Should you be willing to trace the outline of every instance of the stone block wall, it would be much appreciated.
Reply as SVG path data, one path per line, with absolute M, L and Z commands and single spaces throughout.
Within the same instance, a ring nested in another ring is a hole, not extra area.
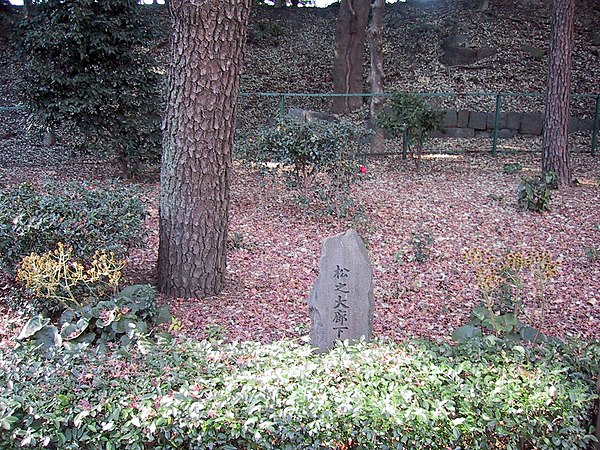
M 443 130 L 432 134 L 432 137 L 466 138 L 492 136 L 495 123 L 495 113 L 463 110 L 446 110 L 443 122 Z M 502 112 L 499 117 L 498 130 L 498 138 L 510 138 L 517 135 L 538 136 L 542 135 L 544 118 L 542 113 L 532 112 L 519 113 L 515 112 Z M 586 119 L 571 117 L 569 124 L 569 133 L 580 131 L 593 131 L 594 124 L 592 119 Z
M 430 137 L 463 138 L 472 138 L 476 137 L 487 138 L 493 136 L 495 121 L 495 113 L 464 110 L 446 110 L 443 119 L 442 130 L 431 133 Z M 534 112 L 501 112 L 499 116 L 498 129 L 498 137 L 504 140 L 518 135 L 527 136 L 540 136 L 543 131 L 543 124 L 544 118 L 542 113 Z M 303 121 L 322 120 L 332 122 L 340 120 L 338 116 L 326 113 L 298 108 L 288 108 L 287 115 Z M 569 133 L 580 131 L 593 132 L 594 126 L 594 120 L 575 117 L 571 117 L 569 123 Z M 366 120 L 364 125 L 371 129 L 375 129 L 375 125 L 372 120 Z M 276 124 L 277 119 L 271 118 L 268 123 L 272 126 Z M 392 138 L 391 133 L 386 132 L 386 138 Z

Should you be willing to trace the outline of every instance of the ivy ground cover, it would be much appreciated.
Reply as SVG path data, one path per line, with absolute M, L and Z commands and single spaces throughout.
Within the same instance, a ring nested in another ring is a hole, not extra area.
M 89 449 L 278 449 L 519 449 L 583 449 L 592 441 L 591 417 L 595 398 L 592 377 L 598 369 L 599 346 L 568 348 L 549 344 L 534 350 L 493 339 L 479 340 L 453 347 L 423 342 L 399 345 L 381 342 L 374 344 L 338 348 L 325 355 L 316 355 L 309 346 L 286 341 L 265 345 L 256 343 L 232 344 L 175 340 L 160 335 L 156 344 L 146 340 L 127 351 L 122 349 L 98 356 L 92 352 L 69 353 L 61 350 L 44 355 L 34 351 L 0 348 L 0 449 L 31 448 Z

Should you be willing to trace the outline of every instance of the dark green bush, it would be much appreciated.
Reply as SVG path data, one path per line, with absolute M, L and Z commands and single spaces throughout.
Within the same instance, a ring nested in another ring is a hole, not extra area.
M 37 12 L 23 21 L 20 47 L 25 64 L 22 76 L 22 92 L 32 107 L 40 124 L 46 127 L 73 126 L 76 133 L 79 150 L 116 154 L 126 173 L 135 174 L 138 164 L 145 161 L 157 162 L 160 155 L 161 80 L 148 50 L 147 36 L 152 34 L 136 0 L 70 0 L 48 0 L 37 4 Z
M 412 232 L 412 237 L 409 243 L 411 248 L 406 247 L 394 253 L 394 257 L 397 262 L 402 264 L 404 262 L 415 262 L 422 264 L 429 260 L 432 251 L 432 247 L 435 242 L 435 238 L 427 231 L 420 232 Z
M 328 122 L 320 120 L 303 121 L 292 118 L 286 118 L 273 127 L 265 127 L 254 135 L 241 139 L 236 148 L 239 155 L 265 172 L 286 177 L 288 187 L 300 188 L 298 200 L 306 205 L 323 204 L 326 212 L 341 217 L 346 216 L 353 203 L 350 190 L 351 186 L 360 180 L 366 172 L 366 167 L 361 164 L 359 153 L 364 142 L 372 132 L 349 122 Z
M 93 187 L 87 184 L 74 182 L 62 185 L 50 184 L 38 189 L 26 184 L 0 191 L 0 267 L 6 271 L 13 272 L 17 263 L 32 252 L 43 253 L 54 249 L 59 242 L 72 246 L 75 254 L 82 258 L 91 258 L 96 250 L 105 249 L 120 254 L 124 253 L 127 246 L 140 241 L 144 216 L 144 208 L 134 189 L 121 187 L 115 184 L 103 188 Z
M 248 31 L 248 42 L 257 45 L 261 45 L 278 46 L 281 39 L 284 33 L 284 29 L 282 25 L 272 20 L 264 20 L 260 21 L 255 19 L 250 23 Z
M 517 189 L 517 199 L 519 207 L 526 210 L 538 212 L 549 211 L 552 195 L 551 189 L 554 189 L 557 182 L 557 175 L 553 172 L 549 172 L 545 174 L 533 177 L 522 177 L 521 181 Z
M 265 127 L 253 136 L 249 136 L 239 144 L 239 148 L 246 159 L 258 163 L 265 163 L 272 162 L 292 167 L 294 176 L 300 180 L 319 173 L 325 173 L 339 170 L 339 166 L 346 162 L 353 163 L 352 172 L 358 173 L 358 154 L 364 140 L 372 133 L 365 128 L 360 127 L 348 122 L 328 122 L 320 120 L 303 121 L 291 117 L 280 121 L 274 127 Z
M 45 358 L 26 346 L 18 349 L 0 348 L 0 449 L 32 448 L 89 449 L 259 449 L 497 449 L 582 450 L 593 440 L 591 420 L 595 398 L 594 379 L 600 358 L 600 346 L 594 343 L 575 348 L 551 344 L 529 348 L 498 340 L 481 339 L 453 347 L 441 344 L 419 343 L 396 345 L 382 343 L 339 348 L 322 356 L 314 354 L 309 347 L 283 341 L 266 346 L 257 343 L 231 344 L 187 341 L 175 342 L 164 336 L 159 344 L 140 342 L 139 350 L 121 350 L 103 355 L 58 351 Z
M 517 162 L 514 162 L 510 163 L 506 163 L 503 168 L 503 172 L 506 174 L 512 174 L 520 172 L 523 168 L 521 163 Z
M 421 157 L 424 143 L 430 133 L 437 130 L 441 129 L 443 122 L 444 112 L 435 108 L 426 101 L 423 97 L 413 94 L 399 93 L 393 93 L 389 101 L 388 108 L 381 113 L 378 118 L 378 125 L 388 130 L 397 136 L 403 136 L 408 139 L 408 147 L 413 150 L 416 157 L 417 168 Z

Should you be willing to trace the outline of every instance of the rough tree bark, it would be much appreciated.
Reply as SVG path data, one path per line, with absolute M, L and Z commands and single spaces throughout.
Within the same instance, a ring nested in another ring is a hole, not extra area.
M 233 143 L 236 106 L 251 0 L 171 0 L 170 9 L 173 27 L 167 109 L 164 122 L 160 204 L 160 238 L 158 263 L 159 289 L 169 296 L 189 298 L 215 295 L 222 289 L 225 277 L 231 150 Z
M 571 184 L 572 176 L 569 161 L 568 136 L 568 127 L 570 111 L 571 91 L 571 75 L 575 0 L 554 0 L 554 9 L 549 48 L 548 74 L 544 126 L 542 145 L 542 169 L 543 173 L 554 172 L 559 176 L 559 185 L 564 186 Z
M 363 93 L 363 65 L 365 46 L 365 35 L 369 17 L 370 6 L 371 0 L 341 0 L 338 18 L 336 22 L 336 40 L 333 73 L 333 92 L 339 94 L 356 93 Z M 334 97 L 332 109 L 334 113 L 346 113 L 360 108 L 363 104 L 363 97 Z
M 384 94 L 383 49 L 383 34 L 384 28 L 383 15 L 385 4 L 385 0 L 374 0 L 371 6 L 371 21 L 367 33 L 370 51 L 370 71 L 368 81 L 371 86 L 371 94 Z M 372 96 L 370 104 L 370 113 L 375 129 L 375 133 L 372 140 L 371 152 L 383 152 L 385 138 L 383 129 L 377 125 L 377 116 L 383 107 L 385 100 L 383 96 Z

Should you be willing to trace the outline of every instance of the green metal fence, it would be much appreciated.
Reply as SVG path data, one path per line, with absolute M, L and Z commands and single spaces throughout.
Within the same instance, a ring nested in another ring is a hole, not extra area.
M 0 112 L 6 112 L 11 111 L 20 110 L 25 108 L 25 106 L 21 104 L 17 104 L 19 105 L 7 106 L 0 106 Z
M 495 93 L 485 92 L 478 93 L 415 93 L 415 95 L 426 97 L 446 97 L 450 98 L 459 97 L 480 97 L 494 99 L 495 103 L 494 113 L 495 115 L 491 154 L 496 157 L 497 154 L 499 125 L 502 109 L 503 99 L 514 97 L 526 97 L 537 98 L 545 96 L 541 93 L 526 93 L 504 92 Z M 311 93 L 288 93 L 261 92 L 257 93 L 240 93 L 241 97 L 251 98 L 254 97 L 273 98 L 277 100 L 278 106 L 278 114 L 281 119 L 286 115 L 286 106 L 289 99 L 296 98 L 319 98 L 324 99 L 336 97 L 349 97 L 358 96 L 366 98 L 377 96 L 389 97 L 391 94 L 373 94 L 369 93 L 355 94 Z M 591 155 L 595 157 L 598 144 L 598 136 L 600 133 L 600 93 L 592 94 L 572 94 L 572 99 L 595 99 L 595 103 L 593 117 L 593 127 L 591 145 Z M 15 105 L 13 106 L 0 106 L 0 112 L 4 112 L 16 110 L 24 108 L 24 105 Z M 403 154 L 406 155 L 406 144 L 403 145 Z M 408 139 L 404 139 L 405 144 Z
M 426 97 L 483 97 L 495 100 L 495 105 L 494 112 L 495 116 L 491 154 L 497 156 L 499 126 L 502 109 L 503 99 L 514 97 L 526 97 L 535 98 L 544 97 L 546 94 L 538 93 L 527 93 L 505 92 L 494 93 L 486 92 L 480 92 L 476 93 L 415 93 L 415 95 Z M 322 98 L 345 97 L 352 97 L 357 96 L 367 98 L 375 96 L 390 97 L 389 93 L 381 94 L 373 94 L 369 93 L 353 94 L 313 93 L 288 93 L 262 92 L 260 93 L 241 93 L 240 97 L 258 97 L 275 98 L 278 102 L 278 114 L 280 118 L 285 116 L 288 100 L 294 98 Z M 593 126 L 591 146 L 591 155 L 595 157 L 598 144 L 598 135 L 600 131 L 600 93 L 595 93 L 591 94 L 572 94 L 572 99 L 595 99 L 595 104 L 593 116 Z M 404 144 L 403 155 L 407 152 Z M 404 142 L 408 141 L 404 138 Z

